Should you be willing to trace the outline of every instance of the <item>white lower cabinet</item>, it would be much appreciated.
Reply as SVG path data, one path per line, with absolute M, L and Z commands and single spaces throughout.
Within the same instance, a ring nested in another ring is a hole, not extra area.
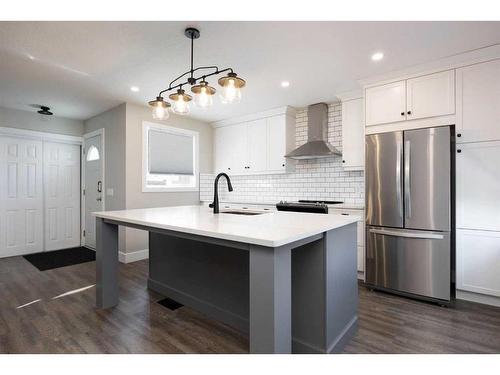
M 460 290 L 500 297 L 500 232 L 462 229 L 457 229 L 457 235 L 456 250 L 457 260 L 456 269 L 457 279 L 456 288 Z

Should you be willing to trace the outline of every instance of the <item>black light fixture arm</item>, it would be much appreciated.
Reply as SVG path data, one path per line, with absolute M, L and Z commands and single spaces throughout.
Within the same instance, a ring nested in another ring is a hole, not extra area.
M 206 79 L 205 78 L 227 72 L 233 73 L 233 68 L 227 68 L 219 70 L 218 66 L 205 66 L 189 70 L 173 80 L 169 85 L 168 88 L 161 91 L 158 96 L 162 96 L 163 93 L 179 88 L 185 85 L 189 84 L 193 85 L 194 84 L 201 79 Z M 215 69 L 215 71 L 211 73 L 202 75 L 198 77 L 194 77 L 194 72 L 201 70 L 206 70 L 208 69 Z M 190 73 L 191 77 L 185 81 L 174 86 L 171 86 L 180 79 Z
M 179 76 L 169 83 L 168 88 L 160 91 L 158 97 L 160 97 L 166 92 L 180 88 L 183 86 L 188 84 L 193 85 L 201 79 L 205 80 L 205 78 L 226 72 L 234 73 L 232 68 L 219 69 L 217 66 L 203 66 L 195 68 L 194 65 L 194 39 L 200 38 L 200 31 L 194 28 L 190 27 L 185 30 L 185 36 L 191 40 L 190 70 L 187 71 Z M 194 73 L 201 70 L 215 70 L 213 72 L 196 77 L 195 78 Z M 175 83 L 179 80 L 188 75 L 189 76 L 186 81 L 176 84 Z

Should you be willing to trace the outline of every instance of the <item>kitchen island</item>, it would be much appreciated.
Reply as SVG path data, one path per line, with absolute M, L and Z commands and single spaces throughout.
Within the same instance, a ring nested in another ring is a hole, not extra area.
M 356 219 L 346 216 L 288 212 L 222 212 L 214 215 L 206 206 L 181 206 L 173 207 L 97 212 L 96 217 L 97 286 L 96 291 L 96 304 L 98 308 L 108 308 L 118 304 L 118 225 L 145 230 L 150 233 L 150 268 L 149 287 L 177 301 L 241 329 L 249 332 L 249 348 L 251 353 L 289 353 L 293 352 L 324 353 L 338 352 L 352 335 L 357 324 L 356 229 Z

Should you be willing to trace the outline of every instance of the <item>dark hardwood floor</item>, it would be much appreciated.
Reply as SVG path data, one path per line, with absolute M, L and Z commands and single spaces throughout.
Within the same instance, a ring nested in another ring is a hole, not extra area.
M 163 297 L 146 289 L 146 279 L 148 268 L 147 260 L 120 266 L 120 304 L 115 308 L 100 312 L 94 308 L 95 282 L 95 263 L 93 262 L 41 272 L 20 256 L 0 259 L 0 353 L 245 353 L 249 350 L 247 337 L 231 327 L 208 318 L 185 306 L 172 312 L 155 302 Z M 360 291 L 359 327 L 358 332 L 345 349 L 345 353 L 500 353 L 500 309 L 472 303 L 459 302 L 455 308 L 446 308 L 380 293 L 368 291 L 361 286 Z

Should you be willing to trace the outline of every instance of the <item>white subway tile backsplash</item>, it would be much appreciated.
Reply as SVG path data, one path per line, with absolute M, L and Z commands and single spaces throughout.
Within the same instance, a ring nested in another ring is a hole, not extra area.
M 224 201 L 266 203 L 273 203 L 283 200 L 292 201 L 300 199 L 311 199 L 338 200 L 354 204 L 364 204 L 364 174 L 360 171 L 343 171 L 341 156 L 326 159 L 306 160 L 298 161 L 295 173 L 251 176 L 230 176 L 234 191 L 229 194 L 225 180 L 220 180 L 219 193 L 220 199 Z M 341 103 L 329 104 L 328 127 L 328 136 L 329 142 L 340 150 L 342 149 L 341 139 L 342 135 L 341 110 Z M 297 147 L 307 142 L 307 110 L 298 110 L 296 117 L 296 143 Z M 200 174 L 200 199 L 207 202 L 213 198 L 213 188 L 214 174 Z

